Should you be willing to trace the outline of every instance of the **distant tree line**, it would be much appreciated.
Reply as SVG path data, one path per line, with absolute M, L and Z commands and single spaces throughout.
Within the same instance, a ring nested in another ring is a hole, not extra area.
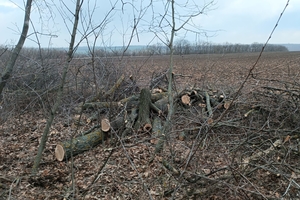
M 174 47 L 175 51 L 173 52 L 177 55 L 196 54 L 217 54 L 234 53 L 255 52 L 259 52 L 261 51 L 264 44 L 260 43 L 244 44 L 233 44 L 229 43 L 221 44 L 215 44 L 207 42 L 205 42 L 198 44 L 192 44 L 187 40 L 179 40 L 175 43 Z M 159 44 L 158 44 L 147 47 L 146 51 L 151 54 L 159 55 L 164 54 L 168 54 L 167 48 L 166 48 Z M 269 52 L 285 52 L 289 50 L 285 47 L 286 46 L 276 44 L 268 44 L 264 50 L 264 51 Z
M 218 54 L 235 53 L 256 52 L 260 52 L 264 44 L 260 43 L 244 44 L 233 44 L 229 43 L 221 44 L 215 44 L 207 42 L 196 44 L 192 44 L 187 40 L 179 40 L 175 42 L 174 49 L 174 55 L 201 54 Z M 130 48 L 125 52 L 121 49 L 100 49 L 96 50 L 95 54 L 100 57 L 109 56 L 118 56 L 122 55 L 129 56 L 137 56 L 160 55 L 165 55 L 170 53 L 169 48 L 159 43 L 157 44 L 150 45 L 144 48 L 137 49 L 131 50 Z M 267 44 L 264 50 L 266 52 L 287 52 L 288 50 L 286 46 L 275 44 Z
M 191 44 L 188 40 L 182 39 L 184 40 L 176 40 L 174 47 L 174 55 L 200 54 L 218 54 L 235 53 L 256 52 L 260 52 L 263 46 L 263 43 L 241 44 L 233 44 L 229 43 L 221 44 L 215 44 L 207 42 L 196 44 Z M 99 48 L 95 50 L 94 55 L 98 57 L 105 57 L 122 56 L 120 55 L 129 56 L 139 56 L 160 55 L 164 55 L 169 54 L 169 48 L 159 43 L 142 48 L 139 48 L 132 50 L 130 48 L 124 52 L 124 49 L 120 48 L 110 47 L 112 48 Z M 63 48 L 49 48 L 45 49 L 27 48 L 23 48 L 21 52 L 23 58 L 29 56 L 40 59 L 59 58 L 66 54 L 66 50 Z M 277 44 L 269 44 L 265 47 L 264 51 L 269 52 L 286 52 L 289 50 L 285 46 Z M 80 52 L 75 55 L 75 57 L 79 57 L 90 56 L 91 53 L 87 52 Z M 3 57 L 6 50 L 10 51 L 10 49 L 4 46 L 0 46 L 0 52 L 4 53 L 0 56 Z

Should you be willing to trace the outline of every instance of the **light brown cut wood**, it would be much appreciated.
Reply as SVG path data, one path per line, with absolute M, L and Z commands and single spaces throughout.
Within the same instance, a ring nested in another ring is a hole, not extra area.
M 55 157 L 56 157 L 58 161 L 62 161 L 64 158 L 65 151 L 64 151 L 63 147 L 59 144 L 58 144 L 55 149 Z
M 101 130 L 104 132 L 108 132 L 111 128 L 111 126 L 109 120 L 106 118 L 105 118 L 101 120 Z
M 187 105 L 191 105 L 191 101 L 190 96 L 189 97 L 186 93 L 185 95 L 181 96 L 181 100 L 183 104 Z

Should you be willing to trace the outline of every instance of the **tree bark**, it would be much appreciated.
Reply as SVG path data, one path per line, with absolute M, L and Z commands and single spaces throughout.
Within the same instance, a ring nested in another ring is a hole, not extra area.
M 77 107 L 76 109 L 78 112 L 82 109 L 95 108 L 108 108 L 112 106 L 114 107 L 121 106 L 126 103 L 128 104 L 127 107 L 136 106 L 140 97 L 140 95 L 133 95 L 133 96 L 126 98 L 123 99 L 117 102 L 87 102 L 82 105 Z M 154 94 L 151 94 L 151 101 L 154 102 L 158 101 L 163 98 L 167 96 L 167 93 L 158 93 Z
M 139 104 L 138 119 L 135 125 L 135 129 L 137 130 L 141 128 L 142 127 L 144 131 L 150 131 L 152 128 L 151 122 L 149 116 L 150 112 L 151 96 L 150 90 L 145 88 L 141 90 Z
M 155 102 L 154 105 L 164 113 L 168 111 L 168 104 L 169 106 L 168 100 L 168 96 L 165 97 Z
M 206 93 L 205 91 L 206 103 L 208 115 L 209 118 L 211 118 L 213 113 L 212 110 L 211 104 L 210 101 L 210 97 L 207 91 Z
M 71 155 L 75 156 L 76 155 L 88 150 L 89 150 L 97 145 L 102 141 L 103 141 L 105 137 L 105 133 L 100 130 L 89 133 L 89 134 L 63 142 L 57 145 L 55 149 L 55 155 L 57 160 L 60 161 L 71 158 Z
M 66 79 L 67 73 L 69 69 L 70 63 L 73 57 L 75 40 L 79 19 L 79 15 L 82 4 L 80 0 L 77 0 L 76 5 L 76 10 L 74 15 L 75 19 L 72 32 L 71 39 L 68 52 L 68 57 L 65 64 L 61 82 L 57 94 L 55 103 L 52 108 L 45 128 L 41 139 L 41 142 L 38 149 L 37 155 L 36 155 L 32 169 L 32 174 L 34 175 L 37 173 L 41 159 L 42 159 L 42 154 L 45 148 L 47 140 L 48 140 L 48 135 L 50 131 L 50 127 L 51 127 L 56 113 L 60 105 L 63 94 L 63 91 Z
M 155 153 L 160 153 L 163 149 L 165 139 L 164 135 L 162 131 L 163 131 L 162 122 L 160 118 L 159 117 L 155 117 L 153 121 L 153 132 L 158 139 L 158 140 L 155 147 Z

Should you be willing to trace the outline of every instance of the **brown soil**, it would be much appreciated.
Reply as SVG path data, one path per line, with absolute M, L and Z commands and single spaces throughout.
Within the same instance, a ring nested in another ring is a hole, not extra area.
M 300 116 L 298 112 L 300 87 L 299 77 L 300 61 L 300 52 L 264 53 L 235 102 L 222 119 L 219 125 L 212 127 L 204 117 L 202 108 L 194 105 L 187 109 L 179 109 L 175 114 L 171 132 L 162 154 L 154 155 L 156 140 L 150 133 L 133 134 L 119 142 L 119 131 L 111 132 L 110 138 L 95 148 L 74 157 L 74 166 L 70 161 L 58 162 L 55 158 L 54 151 L 56 144 L 88 129 L 99 122 L 86 123 L 78 127 L 72 120 L 74 113 L 66 105 L 58 114 L 52 127 L 38 175 L 30 178 L 31 169 L 46 122 L 47 113 L 40 109 L 25 109 L 18 113 L 12 109 L 5 121 L 0 123 L 0 199 L 73 199 L 134 199 L 175 199 L 260 199 L 299 198 L 300 183 L 299 152 L 299 132 Z M 187 88 L 202 88 L 208 92 L 226 94 L 230 101 L 247 76 L 250 69 L 258 58 L 257 52 L 244 54 L 206 55 L 194 55 L 174 56 L 174 68 L 176 88 L 179 92 Z M 113 65 L 123 67 L 128 79 L 131 74 L 139 87 L 148 87 L 154 75 L 167 72 L 169 56 L 153 56 L 151 57 L 125 57 L 120 62 L 115 60 Z M 246 158 L 269 149 L 278 138 L 285 142 L 274 150 L 259 156 L 247 166 L 242 163 Z M 215 108 L 213 120 L 217 120 L 225 110 Z M 254 114 L 249 117 L 242 117 L 252 109 Z M 88 118 L 90 113 L 83 113 L 83 123 Z M 184 132 L 184 139 L 178 136 Z M 173 170 L 185 173 L 179 175 Z M 74 178 L 72 183 L 72 172 Z

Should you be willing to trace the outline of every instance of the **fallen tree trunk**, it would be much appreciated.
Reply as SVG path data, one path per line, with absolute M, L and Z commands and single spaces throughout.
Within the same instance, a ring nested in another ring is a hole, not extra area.
M 118 107 L 122 107 L 124 103 L 128 103 L 129 104 L 128 107 L 134 106 L 138 104 L 138 102 L 136 101 L 130 101 L 128 102 L 120 101 L 118 102 L 95 102 L 85 103 L 82 107 L 83 110 L 90 108 L 107 108 L 114 107 L 114 108 Z
M 56 158 L 58 161 L 62 161 L 71 157 L 71 153 L 73 156 L 83 152 L 89 150 L 97 145 L 102 141 L 103 141 L 105 137 L 105 133 L 100 130 L 98 130 L 82 136 L 80 137 L 74 138 L 70 140 L 63 142 L 57 145 L 55 149 L 55 154 Z
M 169 107 L 168 96 L 164 96 L 164 97 L 156 101 L 154 104 L 159 110 L 161 110 L 162 113 L 167 113 L 169 109 Z
M 85 103 L 80 105 L 75 108 L 78 112 L 82 109 L 84 110 L 90 108 L 105 108 L 116 107 L 120 107 L 127 103 L 127 107 L 132 107 L 137 105 L 140 98 L 140 95 L 133 95 L 133 96 L 126 98 L 123 99 L 117 102 L 93 102 L 89 101 Z M 167 93 L 157 93 L 153 94 L 150 94 L 150 98 L 152 102 L 155 102 L 165 97 L 166 97 Z

